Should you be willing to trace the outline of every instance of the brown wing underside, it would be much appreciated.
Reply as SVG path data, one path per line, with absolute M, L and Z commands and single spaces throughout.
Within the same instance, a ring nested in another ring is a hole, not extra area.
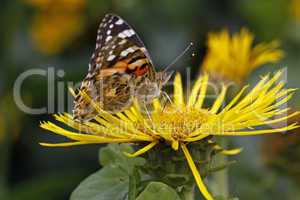
M 114 15 L 106 15 L 99 26 L 95 51 L 91 58 L 89 66 L 89 71 L 82 84 L 79 90 L 86 92 L 102 109 L 115 113 L 123 110 L 130 105 L 135 92 L 134 91 L 137 86 L 146 79 L 153 81 L 155 80 L 155 72 L 149 55 L 140 39 L 131 27 L 122 19 L 118 16 Z M 82 120 L 88 120 L 93 118 L 97 113 L 90 103 L 86 101 L 83 97 L 78 94 L 75 97 L 73 115 L 75 119 Z
M 130 106 L 132 101 L 131 94 L 130 80 L 131 80 L 130 76 L 125 74 L 116 73 L 116 74 L 102 78 L 89 86 L 87 82 L 82 82 L 82 88 L 81 90 L 86 92 L 93 100 L 95 102 L 104 110 L 114 113 L 118 112 Z M 82 97 L 78 95 L 78 99 L 75 99 L 75 104 L 73 112 L 74 119 L 83 120 L 89 120 L 95 117 L 97 113 L 93 106 Z
M 135 95 L 135 90 L 145 79 L 152 80 L 155 75 L 151 65 L 147 58 L 145 57 L 142 48 L 131 47 L 133 50 L 124 58 L 113 63 L 109 68 L 105 67 L 96 70 L 92 77 L 86 77 L 79 90 L 86 92 L 103 110 L 114 113 L 122 111 L 132 104 L 132 99 Z M 75 99 L 74 103 L 75 103 L 73 114 L 74 118 L 80 120 L 88 120 L 94 118 L 97 114 L 97 113 L 91 104 L 78 94 Z

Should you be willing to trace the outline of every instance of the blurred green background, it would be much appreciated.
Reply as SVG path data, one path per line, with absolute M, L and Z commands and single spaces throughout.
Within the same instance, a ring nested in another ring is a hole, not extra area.
M 59 137 L 47 133 L 39 128 L 39 121 L 50 119 L 50 115 L 46 113 L 38 115 L 26 114 L 16 106 L 13 96 L 13 89 L 15 81 L 20 74 L 31 69 L 46 69 L 53 66 L 55 70 L 64 70 L 65 74 L 51 82 L 56 88 L 59 83 L 80 82 L 87 73 L 88 62 L 94 48 L 98 24 L 106 13 L 115 13 L 123 17 L 133 26 L 147 46 L 157 68 L 168 65 L 191 41 L 195 44 L 187 55 L 182 58 L 173 68 L 182 72 L 188 67 L 192 68 L 194 78 L 199 71 L 199 67 L 206 50 L 207 33 L 227 28 L 232 32 L 238 32 L 241 27 L 247 27 L 256 35 L 256 42 L 279 39 L 286 54 L 280 65 L 269 65 L 255 71 L 252 76 L 255 77 L 267 71 L 274 71 L 282 67 L 287 67 L 288 83 L 289 87 L 300 87 L 300 0 L 270 0 L 266 1 L 254 0 L 155 0 L 151 1 L 129 0 L 22 0 L 13 1 L 2 0 L 0 11 L 1 34 L 0 41 L 0 181 L 0 199 L 33 199 L 54 200 L 66 199 L 81 180 L 99 168 L 98 159 L 98 145 L 89 145 L 81 147 L 63 148 L 47 148 L 39 146 L 39 141 L 59 141 Z M 264 200 L 299 199 L 300 193 L 300 136 L 294 134 L 290 136 L 282 135 L 238 138 L 234 139 L 236 145 L 244 146 L 243 153 L 235 158 L 240 161 L 230 168 L 230 194 L 244 200 L 260 199 Z M 47 79 L 42 76 L 29 76 L 22 87 L 22 98 L 26 105 L 35 108 L 45 107 L 49 103 L 54 105 L 53 113 L 64 111 L 56 96 L 48 100 L 47 93 Z M 291 102 L 291 106 L 299 109 L 299 93 Z M 250 77 L 248 81 L 254 83 L 256 79 Z M 65 86 L 65 96 L 67 91 Z

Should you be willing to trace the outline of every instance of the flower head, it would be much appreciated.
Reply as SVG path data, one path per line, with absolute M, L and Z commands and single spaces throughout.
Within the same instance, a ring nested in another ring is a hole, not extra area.
M 283 72 L 278 72 L 273 77 L 265 76 L 247 95 L 245 92 L 247 86 L 242 89 L 233 100 L 222 109 L 221 108 L 225 98 L 227 87 L 223 86 L 221 91 L 211 107 L 207 108 L 204 105 L 208 82 L 208 74 L 199 78 L 194 85 L 188 99 L 184 99 L 181 77 L 178 73 L 174 81 L 174 96 L 171 104 L 164 107 L 158 99 L 153 102 L 153 110 L 145 114 L 142 108 L 136 103 L 129 109 L 123 112 L 113 115 L 100 109 L 85 93 L 81 92 L 85 99 L 93 105 L 99 114 L 95 119 L 95 121 L 83 122 L 74 121 L 70 114 L 55 115 L 56 119 L 72 129 L 64 129 L 50 122 L 45 122 L 41 123 L 41 127 L 64 136 L 74 141 L 57 144 L 41 143 L 41 145 L 48 146 L 66 146 L 97 143 L 143 143 L 148 142 L 148 145 L 133 154 L 128 154 L 128 156 L 137 156 L 142 154 L 149 150 L 159 143 L 169 144 L 175 150 L 181 149 L 185 156 L 199 188 L 206 199 L 213 199 L 204 185 L 196 166 L 186 145 L 193 142 L 199 141 L 212 135 L 221 136 L 234 136 L 253 135 L 280 132 L 290 130 L 298 127 L 298 125 L 294 124 L 273 129 L 261 126 L 280 122 L 300 113 L 298 111 L 285 116 L 281 114 L 287 110 L 280 107 L 292 97 L 294 89 L 283 89 L 284 82 L 277 82 Z M 239 149 L 225 152 L 231 154 L 238 153 Z M 271 119 L 276 116 L 280 116 L 279 118 Z M 260 127 L 259 131 L 254 128 Z
M 69 12 L 70 11 L 78 11 L 82 9 L 85 5 L 86 4 L 85 0 L 57 0 L 54 4 L 52 0 L 24 0 L 25 3 L 29 5 L 33 6 L 41 10 L 45 10 L 45 11 L 50 9 L 52 12 L 52 10 Z
M 50 0 L 24 0 L 27 4 L 37 9 L 38 12 L 33 16 L 33 20 L 30 26 L 30 36 L 34 45 L 35 45 L 36 49 L 45 54 L 49 54 L 49 55 L 58 53 L 64 50 L 66 46 L 70 44 L 74 39 L 80 35 L 82 31 L 85 24 L 83 12 L 85 8 L 86 4 L 85 0 L 58 0 L 54 3 Z
M 244 81 L 251 72 L 260 66 L 267 63 L 274 63 L 280 60 L 283 56 L 283 51 L 279 49 L 279 41 L 273 41 L 269 43 L 260 43 L 253 47 L 254 35 L 247 30 L 248 29 L 243 28 L 240 32 L 230 36 L 227 30 L 224 30 L 218 33 L 210 33 L 208 36 L 208 51 L 206 55 L 202 64 L 202 70 L 210 74 L 214 78 L 219 80 L 228 81 L 233 81 L 240 84 Z
M 290 14 L 296 22 L 300 22 L 300 1 L 298 0 L 291 0 L 290 3 Z

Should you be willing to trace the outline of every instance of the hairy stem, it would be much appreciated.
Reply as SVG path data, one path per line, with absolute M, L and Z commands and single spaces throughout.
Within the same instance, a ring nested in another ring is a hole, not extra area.
M 183 190 L 181 194 L 181 196 L 182 200 L 194 200 L 195 196 L 194 193 L 195 189 L 195 185 L 193 184 L 194 185 L 190 185 L 184 186 Z
M 213 172 L 213 177 L 215 184 L 214 186 L 215 194 L 221 195 L 225 197 L 227 197 L 229 196 L 228 179 L 228 169 L 226 168 L 222 170 L 214 173 Z M 218 155 L 214 158 L 216 159 L 216 163 L 214 163 L 218 166 L 228 162 L 227 157 L 223 155 Z M 225 138 L 220 138 L 220 140 L 218 142 L 225 150 L 228 145 L 227 142 Z

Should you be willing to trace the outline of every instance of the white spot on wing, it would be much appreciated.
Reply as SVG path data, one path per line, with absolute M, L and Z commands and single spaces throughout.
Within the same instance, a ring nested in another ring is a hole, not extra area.
M 113 55 L 110 55 L 107 59 L 107 61 L 111 61 L 117 56 Z
M 129 30 L 125 30 L 119 33 L 118 36 L 119 37 L 124 39 L 124 38 L 133 36 L 135 33 L 132 29 L 127 29 Z
M 127 49 L 129 52 L 134 52 L 135 50 L 135 49 L 131 47 Z
M 131 29 L 127 29 L 129 30 L 125 30 L 122 32 L 126 35 L 128 36 L 126 37 L 130 37 L 135 34 L 133 30 Z
M 124 34 L 128 37 L 130 37 L 130 34 L 128 30 L 124 30 L 123 33 Z
M 127 56 L 128 52 L 125 50 L 123 51 L 119 54 L 123 57 Z
M 108 30 L 107 33 L 107 35 L 110 35 L 111 34 L 111 30 Z
M 135 33 L 134 30 L 130 29 L 129 31 L 132 37 Z
M 115 22 L 115 24 L 120 25 L 124 23 L 125 22 L 121 19 L 117 19 L 119 20 Z
M 123 39 L 127 37 L 126 33 L 125 35 L 124 32 L 124 31 L 120 33 L 119 32 L 118 37 L 119 37 Z
M 123 57 L 124 57 L 128 55 L 130 53 L 134 52 L 135 50 L 133 48 L 129 47 L 128 49 L 124 50 L 119 54 Z
M 126 43 L 126 40 L 122 40 L 117 44 L 122 45 Z
M 109 27 L 111 29 L 115 26 L 112 24 L 110 24 Z
M 107 36 L 107 37 L 105 41 L 107 42 L 112 39 L 112 36 Z

